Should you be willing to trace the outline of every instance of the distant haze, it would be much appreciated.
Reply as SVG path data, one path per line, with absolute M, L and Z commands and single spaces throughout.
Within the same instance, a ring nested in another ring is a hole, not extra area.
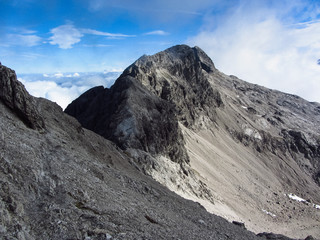
M 89 73 L 63 73 L 59 73 L 51 74 L 22 74 L 17 77 L 25 86 L 30 94 L 37 97 L 41 97 L 46 98 L 60 105 L 63 109 L 81 94 L 87 90 L 93 87 L 98 86 L 110 87 L 114 82 L 116 78 L 120 75 L 120 72 Z

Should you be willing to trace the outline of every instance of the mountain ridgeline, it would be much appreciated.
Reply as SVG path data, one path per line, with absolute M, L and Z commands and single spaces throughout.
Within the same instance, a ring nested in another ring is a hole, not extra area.
M 308 228 L 303 224 L 295 229 L 286 227 L 289 221 L 296 221 L 298 226 L 301 219 L 309 219 L 307 225 L 317 224 L 319 217 L 309 218 L 309 212 L 304 210 L 292 216 L 290 209 L 293 203 L 287 198 L 288 194 L 293 192 L 313 202 L 319 203 L 320 169 L 320 103 L 309 102 L 297 96 L 284 93 L 246 82 L 235 77 L 226 75 L 217 70 L 212 61 L 200 48 L 178 45 L 151 56 L 144 55 L 126 69 L 111 88 L 96 87 L 83 94 L 66 108 L 65 112 L 74 117 L 85 127 L 114 142 L 128 154 L 135 166 L 167 187 L 185 197 L 201 202 L 210 211 L 231 220 L 235 219 L 245 222 L 249 229 L 258 232 L 262 230 L 262 226 L 268 225 L 269 229 L 294 236 L 306 234 Z M 278 214 L 265 214 L 265 208 L 271 209 Z M 256 219 L 260 224 L 253 223 L 251 219 Z M 247 212 L 255 212 L 249 216 Z M 278 217 L 270 219 L 273 215 Z
M 221 95 L 225 90 L 233 89 L 239 103 L 243 102 L 242 108 L 246 109 L 248 117 L 253 119 L 263 113 L 262 119 L 272 131 L 261 129 L 253 130 L 256 134 L 249 134 L 250 130 L 239 129 L 240 124 L 236 127 L 224 121 L 224 126 L 234 138 L 246 145 L 253 145 L 258 152 L 269 151 L 290 154 L 308 174 L 312 175 L 316 183 L 320 184 L 320 140 L 319 136 L 320 122 L 320 103 L 310 103 L 296 96 L 275 91 L 242 81 L 231 75 L 228 83 L 225 76 L 221 79 L 214 79 L 220 73 L 215 67 L 211 59 L 198 47 L 191 48 L 185 45 L 179 45 L 151 56 L 144 55 L 126 69 L 111 88 L 96 87 L 86 92 L 68 106 L 64 112 L 77 118 L 83 126 L 117 143 L 122 149 L 135 148 L 154 154 L 165 154 L 174 162 L 189 162 L 184 145 L 185 141 L 178 126 L 178 122 L 191 129 L 200 129 L 206 122 L 217 123 L 218 118 L 223 121 L 222 117 L 218 115 L 216 109 L 224 109 L 224 102 L 232 100 L 226 97 L 223 101 Z M 242 99 L 237 92 L 247 96 Z M 301 154 L 306 161 L 300 160 Z M 202 121 L 204 117 L 207 121 Z
M 58 105 L 45 99 L 30 96 L 24 87 L 18 80 L 14 71 L 1 65 L 0 70 L 0 209 L 0 239 L 25 240 L 46 239 L 59 240 L 63 239 L 94 240 L 116 239 L 120 240 L 141 239 L 230 239 L 257 240 L 261 238 L 238 225 L 229 223 L 224 219 L 209 213 L 197 203 L 184 199 L 136 169 L 130 158 L 113 143 L 82 127 L 77 120 L 64 113 Z
M 63 111 L 58 105 L 45 99 L 32 97 L 17 79 L 14 71 L 0 64 L 0 239 L 120 239 L 232 239 L 236 240 L 271 239 L 287 240 L 294 239 L 320 239 L 320 104 L 307 101 L 297 96 L 265 88 L 222 73 L 216 68 L 212 61 L 200 48 L 178 45 L 151 56 L 143 56 L 127 68 L 109 89 L 99 86 L 90 89 L 75 100 Z

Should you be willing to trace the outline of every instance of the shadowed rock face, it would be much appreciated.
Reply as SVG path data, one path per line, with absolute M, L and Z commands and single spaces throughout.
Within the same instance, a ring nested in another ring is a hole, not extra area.
M 174 106 L 168 102 L 161 99 L 151 93 L 139 82 L 130 76 L 121 76 L 114 85 L 109 89 L 104 89 L 101 87 L 94 88 L 82 95 L 80 99 L 75 101 L 66 108 L 65 112 L 71 115 L 76 116 L 83 126 L 96 132 L 97 133 L 114 142 L 123 149 L 131 148 L 143 150 L 152 154 L 157 154 L 161 153 L 168 156 L 174 161 L 180 162 L 188 160 L 184 147 L 184 142 L 175 113 Z
M 110 89 L 105 89 L 98 87 L 89 90 L 74 101 L 66 108 L 65 112 L 77 118 L 83 126 L 115 142 L 123 149 L 132 148 L 143 150 L 152 154 L 161 154 L 167 156 L 172 160 L 179 163 L 189 161 L 184 145 L 184 140 L 178 125 L 178 120 L 186 126 L 193 127 L 198 116 L 201 112 L 214 121 L 215 115 L 215 108 L 223 105 L 219 92 L 213 89 L 208 81 L 206 75 L 216 70 L 210 58 L 200 49 L 182 45 L 176 46 L 152 56 L 143 56 L 125 70 Z
M 34 129 L 42 129 L 45 127 L 44 122 L 42 118 L 37 110 L 34 106 L 34 101 L 33 97 L 28 94 L 25 88 L 22 83 L 18 81 L 16 75 L 14 71 L 0 64 L 0 99 L 5 105 L 16 113 L 23 121 L 26 125 Z

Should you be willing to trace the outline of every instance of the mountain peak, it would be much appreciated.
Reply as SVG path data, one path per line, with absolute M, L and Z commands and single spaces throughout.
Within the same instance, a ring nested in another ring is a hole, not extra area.
M 79 120 L 82 125 L 114 142 L 128 153 L 134 163 L 155 179 L 168 187 L 172 190 L 187 196 L 196 201 L 203 202 L 214 212 L 226 217 L 230 220 L 244 219 L 250 228 L 257 230 L 256 220 L 264 229 L 264 223 L 270 224 L 269 216 L 276 216 L 283 220 L 295 212 L 289 211 L 284 212 L 280 204 L 270 205 L 270 200 L 285 204 L 287 209 L 292 209 L 293 205 L 287 198 L 287 194 L 294 192 L 311 201 L 320 202 L 318 192 L 320 183 L 319 120 L 319 106 L 308 102 L 300 98 L 246 82 L 233 76 L 228 76 L 218 71 L 211 60 L 200 48 L 179 45 L 150 56 L 144 55 L 127 68 L 110 89 L 101 89 L 94 94 L 84 94 L 67 107 L 66 112 Z M 308 213 L 302 216 L 310 225 L 315 224 Z M 280 230 L 284 225 L 276 223 L 269 225 Z M 301 216 L 296 213 L 295 218 L 297 222 L 301 222 Z M 217 208 L 221 203 L 224 209 Z M 266 208 L 272 215 L 268 216 Z
M 210 109 L 206 106 L 219 107 L 224 104 L 219 93 L 216 89 L 213 89 L 209 81 L 211 73 L 217 71 L 211 59 L 198 47 L 192 48 L 186 45 L 177 45 L 154 55 L 148 56 L 144 55 L 126 69 L 119 79 L 129 76 L 133 77 L 154 94 L 163 99 L 175 105 L 178 113 L 178 119 L 186 126 L 191 126 L 195 124 L 196 115 L 203 114 L 214 120 L 214 108 Z
M 149 66 L 155 64 L 157 65 L 157 67 L 169 68 L 168 70 L 174 66 L 180 65 L 184 65 L 187 67 L 193 66 L 194 67 L 200 67 L 199 70 L 202 69 L 206 71 L 207 73 L 212 72 L 216 70 L 214 64 L 204 51 L 198 47 L 191 47 L 187 45 L 176 45 L 153 55 L 144 55 L 141 57 L 124 71 L 124 75 L 134 66 L 140 67 Z M 180 69 L 183 70 L 183 67 Z
M 151 56 L 144 55 L 126 69 L 111 88 L 103 91 L 88 99 L 89 92 L 85 93 L 67 107 L 65 112 L 76 117 L 84 126 L 115 142 L 123 149 L 136 148 L 154 154 L 162 154 L 174 161 L 180 163 L 189 161 L 184 146 L 184 141 L 178 123 L 191 127 L 197 127 L 197 118 L 202 115 L 214 121 L 215 115 L 215 109 L 223 105 L 219 92 L 211 87 L 208 77 L 215 69 L 214 65 L 209 57 L 198 47 L 192 48 L 186 45 L 178 45 Z M 84 106 L 95 106 L 89 108 Z

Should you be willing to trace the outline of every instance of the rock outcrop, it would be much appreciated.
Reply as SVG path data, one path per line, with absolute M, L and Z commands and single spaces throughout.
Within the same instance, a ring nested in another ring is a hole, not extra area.
M 102 87 L 93 88 L 82 95 L 79 100 L 75 101 L 66 108 L 65 112 L 76 117 L 83 126 L 114 142 L 124 150 L 130 148 L 142 150 L 153 155 L 162 154 L 167 156 L 174 161 L 179 163 L 189 161 L 184 146 L 184 141 L 176 118 L 174 106 L 170 103 L 159 98 L 150 92 L 139 82 L 130 76 L 121 76 L 115 84 L 109 90 Z
M 25 88 L 22 83 L 18 81 L 16 75 L 14 71 L 0 64 L 0 99 L 4 104 L 18 115 L 23 121 L 26 125 L 34 129 L 38 129 L 39 130 L 44 129 L 45 125 L 43 119 L 37 110 L 34 106 L 34 98 L 28 94 Z
M 239 126 L 228 130 L 232 135 L 246 145 L 250 145 L 261 153 L 270 152 L 278 156 L 293 158 L 303 171 L 310 175 L 319 186 L 320 162 L 320 116 L 319 112 L 320 104 L 315 102 L 309 102 L 297 96 L 267 89 L 260 86 L 247 83 L 233 76 L 231 78 L 233 85 L 228 90 L 234 91 L 235 95 L 240 97 L 232 99 L 246 111 L 241 114 L 245 117 L 239 129 Z

